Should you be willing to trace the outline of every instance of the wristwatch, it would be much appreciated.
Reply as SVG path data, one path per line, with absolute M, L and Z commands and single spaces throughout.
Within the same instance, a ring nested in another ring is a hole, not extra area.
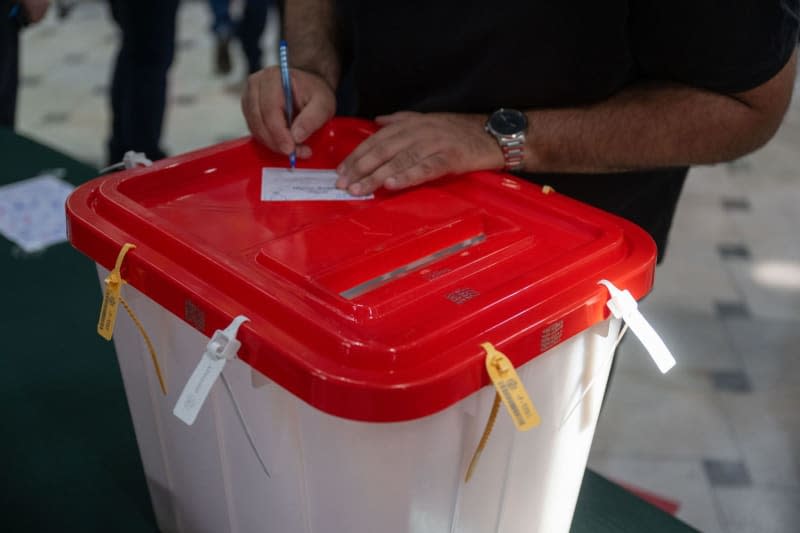
M 513 109 L 501 108 L 491 114 L 485 125 L 485 130 L 496 139 L 503 153 L 505 162 L 504 169 L 509 170 L 521 170 L 528 123 L 527 116 L 523 112 Z

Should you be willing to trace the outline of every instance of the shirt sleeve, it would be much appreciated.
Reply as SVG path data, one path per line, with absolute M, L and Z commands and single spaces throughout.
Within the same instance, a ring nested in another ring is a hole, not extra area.
M 667 80 L 725 93 L 735 93 L 755 88 L 772 78 L 788 61 L 797 46 L 800 21 L 800 0 L 631 0 L 630 5 L 630 37 L 638 75 L 646 79 Z

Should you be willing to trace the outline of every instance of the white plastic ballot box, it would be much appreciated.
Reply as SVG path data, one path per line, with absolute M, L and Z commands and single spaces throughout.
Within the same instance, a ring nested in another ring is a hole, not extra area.
M 263 168 L 286 167 L 287 160 L 247 138 L 93 180 L 74 191 L 66 206 L 71 244 L 97 262 L 106 295 L 100 327 L 113 337 L 158 525 L 163 532 L 207 533 L 560 533 L 569 529 L 622 321 L 609 313 L 606 280 L 640 300 L 652 287 L 656 246 L 643 230 L 624 220 L 502 172 L 475 172 L 396 192 L 380 190 L 369 200 L 262 200 Z M 310 139 L 314 157 L 300 163 L 296 172 L 333 168 L 375 128 L 370 123 L 336 118 Z

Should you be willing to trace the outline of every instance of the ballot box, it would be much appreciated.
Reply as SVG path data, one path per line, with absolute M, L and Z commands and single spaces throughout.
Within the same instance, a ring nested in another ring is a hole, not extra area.
M 353 199 L 304 182 L 315 170 L 334 169 L 376 126 L 356 119 L 334 119 L 308 140 L 314 155 L 288 172 L 288 158 L 245 138 L 99 178 L 78 188 L 67 201 L 68 234 L 73 246 L 96 262 L 105 295 L 98 329 L 114 341 L 157 522 L 163 532 L 376 533 L 566 532 L 569 528 L 622 322 L 608 311 L 609 291 L 602 279 L 639 300 L 651 289 L 656 253 L 652 238 L 630 222 L 575 201 L 542 184 L 529 183 L 502 172 L 487 171 L 447 177 L 404 191 L 379 190 L 369 199 Z M 286 171 L 301 184 L 265 194 Z

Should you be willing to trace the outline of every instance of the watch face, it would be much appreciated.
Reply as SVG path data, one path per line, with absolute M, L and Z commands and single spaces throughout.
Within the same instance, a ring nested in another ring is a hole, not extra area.
M 511 135 L 525 131 L 527 127 L 527 118 L 523 112 L 511 109 L 500 109 L 491 115 L 489 122 L 490 128 L 499 135 Z

